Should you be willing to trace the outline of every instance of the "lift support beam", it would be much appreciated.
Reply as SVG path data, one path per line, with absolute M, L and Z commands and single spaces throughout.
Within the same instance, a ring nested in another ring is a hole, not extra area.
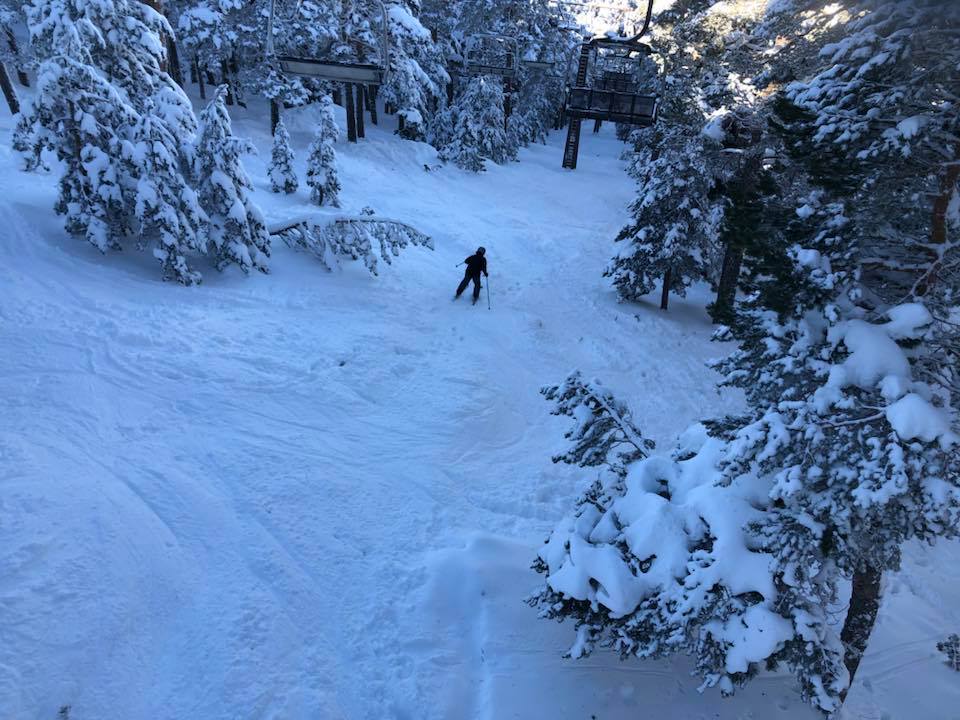
M 576 169 L 578 157 L 582 119 L 578 117 L 570 117 L 568 131 L 564 149 L 563 168 Z M 581 48 L 576 81 L 578 88 L 586 85 L 589 62 L 592 50 L 591 43 L 584 43 Z

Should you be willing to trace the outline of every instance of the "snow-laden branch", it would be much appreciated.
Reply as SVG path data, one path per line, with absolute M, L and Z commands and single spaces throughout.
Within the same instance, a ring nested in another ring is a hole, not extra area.
M 314 254 L 328 270 L 339 263 L 339 257 L 348 257 L 354 260 L 362 259 L 371 274 L 378 275 L 378 256 L 388 264 L 392 264 L 392 257 L 399 255 L 400 250 L 408 246 L 421 246 L 433 249 L 432 238 L 407 223 L 399 220 L 368 214 L 355 215 L 311 213 L 270 226 L 270 234 L 279 237 L 291 247 L 302 248 Z
M 551 414 L 568 416 L 576 421 L 576 426 L 565 434 L 565 438 L 573 442 L 573 446 L 565 453 L 553 457 L 553 461 L 588 467 L 606 465 L 619 475 L 625 474 L 627 465 L 647 456 L 647 451 L 653 448 L 653 442 L 643 437 L 641 432 L 633 423 L 630 409 L 618 400 L 597 381 L 586 382 L 578 371 L 573 373 L 560 385 L 543 387 L 541 391 L 545 398 L 556 403 Z M 625 444 L 633 448 L 624 452 L 616 449 Z

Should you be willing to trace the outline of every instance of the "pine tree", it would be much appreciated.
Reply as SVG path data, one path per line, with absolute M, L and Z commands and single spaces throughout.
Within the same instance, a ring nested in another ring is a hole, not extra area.
M 955 535 L 960 512 L 960 474 L 956 470 L 958 436 L 951 430 L 951 415 L 935 400 L 943 390 L 920 379 L 913 367 L 924 354 L 933 318 L 920 303 L 908 303 L 887 308 L 884 321 L 864 319 L 854 247 L 842 204 L 826 202 L 815 192 L 801 208 L 799 223 L 812 228 L 807 241 L 789 248 L 795 278 L 786 288 L 770 276 L 740 315 L 734 331 L 741 349 L 719 365 L 727 383 L 745 389 L 751 414 L 718 422 L 713 430 L 729 441 L 720 465 L 727 483 L 754 468 L 769 486 L 774 505 L 753 527 L 758 539 L 777 557 L 778 585 L 785 594 L 802 593 L 806 604 L 825 606 L 836 594 L 841 578 L 854 583 L 849 611 L 841 635 L 845 672 L 838 676 L 836 696 L 842 699 L 858 665 L 878 610 L 880 574 L 899 565 L 902 544 L 913 537 L 925 540 Z M 806 654 L 798 647 L 792 661 L 808 696 L 816 692 L 819 685 Z M 822 568 L 810 586 L 797 586 L 793 572 L 795 568 Z M 780 312 L 772 311 L 765 299 L 788 292 L 789 306 Z
M 13 69 L 19 84 L 24 87 L 30 87 L 30 79 L 27 71 L 32 62 L 29 51 L 31 49 L 20 44 L 17 39 L 17 32 L 24 22 L 24 15 L 22 3 L 17 0 L 0 0 L 0 61 Z
M 708 685 L 729 694 L 763 669 L 785 664 L 796 674 L 804 697 L 826 714 L 837 712 L 850 687 L 880 608 L 883 573 L 898 568 L 905 541 L 956 537 L 960 531 L 960 436 L 956 430 L 958 333 L 948 314 L 954 313 L 960 285 L 960 254 L 949 235 L 960 228 L 960 189 L 950 172 L 957 118 L 934 99 L 955 93 L 958 46 L 942 28 L 957 26 L 960 12 L 923 0 L 900 3 L 864 0 L 841 7 L 843 23 L 827 13 L 799 13 L 798 3 L 777 3 L 752 37 L 723 32 L 714 47 L 738 50 L 698 88 L 705 100 L 716 97 L 712 88 L 753 45 L 801 35 L 816 42 L 791 44 L 755 77 L 771 89 L 769 105 L 757 104 L 752 92 L 730 113 L 713 111 L 706 132 L 741 159 L 730 173 L 716 165 L 725 216 L 722 225 L 725 239 L 743 244 L 743 274 L 738 265 L 733 284 L 745 293 L 720 337 L 737 340 L 738 350 L 716 365 L 727 384 L 744 390 L 746 412 L 710 421 L 685 437 L 673 459 L 648 458 L 628 466 L 622 481 L 595 484 L 552 533 L 535 566 L 547 575 L 545 589 L 532 600 L 546 617 L 575 619 L 579 636 L 570 654 L 580 656 L 598 644 L 644 658 L 687 652 Z M 916 208 L 921 187 L 946 197 L 946 208 Z M 846 586 L 851 588 L 842 629 L 830 621 L 828 609 L 845 603 Z M 934 83 L 921 82 L 935 67 L 943 71 Z M 947 238 L 937 240 L 940 222 Z
M 298 185 L 298 181 L 293 166 L 294 154 L 290 144 L 290 136 L 281 118 L 275 130 L 270 164 L 268 169 L 268 173 L 271 183 L 271 190 L 276 193 L 283 192 L 288 194 L 296 192 Z
M 227 103 L 232 104 L 235 100 L 241 102 L 245 89 L 262 89 L 264 76 L 269 72 L 269 66 L 262 62 L 266 30 L 267 0 L 181 0 L 171 3 L 171 9 L 177 18 L 180 37 L 197 70 L 216 78 L 228 88 Z M 244 57 L 256 60 L 241 67 L 241 61 Z
M 184 175 L 190 138 L 197 125 L 188 100 L 161 67 L 164 59 L 160 36 L 170 30 L 164 18 L 147 6 L 135 0 L 107 0 L 97 3 L 74 3 L 67 0 L 35 0 L 27 9 L 33 47 L 41 62 L 36 98 L 19 121 L 14 146 L 25 154 L 28 168 L 39 167 L 41 153 L 48 149 L 61 160 L 63 171 L 56 211 L 65 216 L 65 227 L 70 233 L 82 236 L 103 252 L 123 247 L 126 240 L 134 236 L 142 248 L 154 234 L 158 242 L 155 254 L 164 267 L 164 275 L 189 285 L 200 277 L 186 266 L 186 258 L 195 247 L 197 210 Z M 170 189 L 147 198 L 152 173 L 160 173 Z
M 710 8 L 714 4 L 703 0 L 681 0 L 658 16 L 657 31 L 650 41 L 665 65 L 657 75 L 648 62 L 638 68 L 645 84 L 661 98 L 660 121 L 655 127 L 632 133 L 635 150 L 628 172 L 637 180 L 637 197 L 631 206 L 632 222 L 621 230 L 616 242 L 622 243 L 606 271 L 623 300 L 636 300 L 661 283 L 661 308 L 666 309 L 670 292 L 684 295 L 687 287 L 700 280 L 714 280 L 723 213 L 729 204 L 727 194 L 738 190 L 723 183 L 729 156 L 741 157 L 749 145 L 736 132 L 730 132 L 739 116 L 750 116 L 757 102 L 757 92 L 745 78 L 755 69 L 730 60 L 746 55 L 741 47 L 728 52 L 727 45 L 757 23 L 756 6 Z M 758 147 L 760 136 L 745 138 Z
M 164 279 L 176 279 L 185 284 L 200 282 L 201 274 L 189 268 L 187 256 L 188 251 L 202 252 L 204 248 L 202 228 L 207 218 L 200 206 L 195 192 L 187 183 L 182 172 L 176 139 L 150 107 L 133 128 L 133 143 L 124 146 L 123 160 L 131 165 L 138 180 L 135 199 L 135 211 L 139 224 L 138 248 L 144 249 L 152 238 L 157 238 L 153 254 L 161 262 Z
M 712 256 L 711 247 L 716 241 L 720 211 L 711 200 L 712 181 L 704 160 L 704 144 L 707 140 L 697 129 L 681 125 L 660 126 L 645 134 L 642 143 L 652 134 L 654 140 L 635 157 L 631 172 L 638 181 L 637 197 L 631 205 L 633 222 L 621 230 L 616 241 L 625 243 L 606 271 L 622 299 L 636 300 L 653 290 L 658 280 L 662 278 L 661 308 L 666 310 L 669 291 L 683 296 L 691 284 L 706 277 Z
M 821 373 L 823 360 L 841 355 L 843 371 L 815 391 L 810 408 L 792 408 L 793 422 L 814 424 L 831 410 L 838 417 L 820 437 L 809 431 L 803 441 L 805 453 L 815 446 L 833 463 L 818 469 L 820 482 L 783 482 L 774 492 L 791 495 L 768 528 L 775 535 L 797 518 L 826 516 L 821 551 L 853 585 L 842 636 L 845 666 L 852 682 L 879 609 L 882 572 L 898 568 L 902 543 L 915 536 L 927 541 L 956 534 L 957 486 L 955 437 L 951 429 L 957 387 L 952 380 L 956 327 L 949 318 L 955 305 L 958 277 L 947 269 L 957 263 L 957 247 L 950 242 L 945 209 L 957 194 L 960 172 L 951 173 L 960 121 L 936 99 L 960 89 L 960 77 L 956 70 L 960 47 L 944 28 L 960 29 L 960 9 L 922 0 L 899 3 L 866 0 L 849 4 L 850 21 L 824 37 L 811 74 L 787 86 L 783 96 L 796 107 L 781 109 L 793 162 L 805 168 L 822 193 L 843 203 L 861 272 L 848 293 L 849 302 L 819 303 L 825 317 L 826 337 L 807 332 L 803 340 L 811 355 L 809 373 Z M 871 354 L 894 359 L 897 370 L 882 378 L 848 378 L 871 335 L 888 344 L 885 352 L 872 347 Z M 778 437 L 780 476 L 806 471 L 798 451 Z M 796 211 L 804 216 L 819 213 L 824 202 L 817 196 Z M 836 467 L 856 467 L 854 488 L 834 479 L 846 477 Z M 916 202 L 925 195 L 935 197 L 932 210 Z M 774 327 L 767 334 L 779 338 L 783 328 Z M 945 270 L 944 282 L 929 282 Z M 817 268 L 817 255 L 805 256 Z M 931 495 L 931 482 L 943 490 Z
M 387 6 L 390 49 L 390 63 L 391 71 L 382 87 L 378 90 L 378 96 L 397 109 L 397 114 L 404 119 L 402 127 L 398 132 L 404 139 L 423 140 L 426 133 L 426 120 L 445 98 L 445 89 L 450 80 L 442 50 L 433 40 L 430 33 L 421 23 L 418 17 L 419 0 L 395 0 Z
M 261 211 L 252 201 L 249 195 L 252 185 L 242 166 L 241 153 L 253 151 L 249 143 L 233 136 L 231 123 L 225 102 L 226 87 L 221 86 L 215 92 L 212 100 L 201 113 L 198 137 L 195 149 L 194 168 L 200 202 L 209 219 L 206 234 L 209 252 L 214 258 L 217 269 L 222 270 L 229 264 L 237 264 L 246 274 L 255 269 L 267 273 L 270 250 L 270 237 Z
M 544 0 L 530 0 L 520 3 L 491 0 L 424 0 L 422 15 L 426 23 L 438 33 L 437 43 L 449 58 L 462 57 L 467 47 L 479 35 L 493 33 L 509 38 L 510 50 L 517 56 L 512 59 L 533 60 L 552 64 L 547 70 L 529 71 L 521 64 L 520 73 L 509 82 L 513 97 L 514 111 L 509 120 L 507 142 L 510 156 L 515 155 L 517 146 L 542 141 L 555 120 L 565 94 L 565 71 L 572 56 L 579 48 L 577 37 L 564 29 L 574 25 L 573 16 L 565 5 Z M 452 134 L 454 122 L 459 113 L 434 114 L 428 133 L 428 141 L 441 151 Z M 458 81 L 459 94 L 463 94 L 470 81 Z M 489 77 L 485 82 L 503 85 L 501 78 Z M 507 59 L 498 53 L 493 62 L 502 62 Z
M 340 206 L 339 195 L 341 188 L 336 168 L 336 152 L 333 145 L 339 137 L 339 129 L 334 118 L 332 98 L 325 96 L 321 104 L 319 123 L 315 136 L 311 144 L 307 164 L 307 174 L 306 183 L 311 189 L 311 199 L 319 205 Z
M 478 77 L 472 79 L 453 105 L 446 109 L 437 121 L 433 143 L 440 147 L 439 156 L 444 162 L 452 162 L 465 170 L 480 172 L 484 169 L 486 159 L 501 165 L 516 157 L 516 147 L 505 129 L 502 85 L 488 78 Z
M 25 72 L 20 51 L 14 35 L 13 29 L 17 16 L 13 9 L 6 9 L 5 2 L 0 4 L 0 90 L 4 95 L 11 115 L 17 115 L 20 111 L 20 102 L 12 82 L 11 72 L 8 71 L 8 67 L 14 67 L 21 85 L 28 86 L 29 80 Z

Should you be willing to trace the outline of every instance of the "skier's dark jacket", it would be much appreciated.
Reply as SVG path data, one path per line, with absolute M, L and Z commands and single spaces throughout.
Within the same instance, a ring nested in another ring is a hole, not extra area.
M 464 262 L 466 266 L 466 275 L 473 277 L 479 277 L 481 273 L 487 274 L 487 261 L 484 255 L 475 254 L 467 258 L 466 258 Z

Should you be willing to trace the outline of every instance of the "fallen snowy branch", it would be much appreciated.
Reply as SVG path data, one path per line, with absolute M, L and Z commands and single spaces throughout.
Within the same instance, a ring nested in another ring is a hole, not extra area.
M 623 475 L 628 464 L 647 456 L 647 451 L 654 447 L 653 442 L 643 437 L 641 432 L 633 423 L 630 410 L 597 381 L 585 382 L 580 372 L 576 370 L 560 385 L 542 387 L 541 392 L 546 399 L 556 404 L 551 414 L 568 416 L 575 420 L 576 426 L 563 436 L 573 442 L 573 447 L 565 453 L 552 457 L 553 462 L 561 462 L 587 467 L 606 465 L 619 475 Z M 632 448 L 624 452 L 618 449 L 624 444 Z
M 362 259 L 371 274 L 378 275 L 378 256 L 388 264 L 392 264 L 392 257 L 399 255 L 400 250 L 408 246 L 422 246 L 433 249 L 432 238 L 407 223 L 398 220 L 376 216 L 372 214 L 319 216 L 313 214 L 290 219 L 270 227 L 270 233 L 281 238 L 290 247 L 306 249 L 317 257 L 328 270 L 338 263 L 341 256 L 355 260 Z

